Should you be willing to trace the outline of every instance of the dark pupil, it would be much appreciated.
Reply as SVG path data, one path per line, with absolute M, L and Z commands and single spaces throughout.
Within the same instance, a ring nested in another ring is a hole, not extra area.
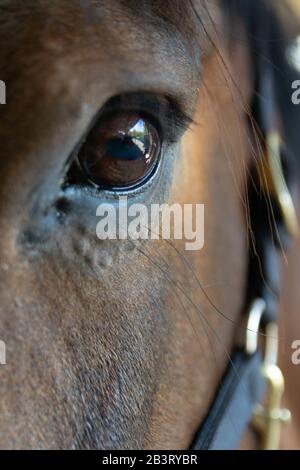
M 78 156 L 81 167 L 89 179 L 98 186 L 111 188 L 116 187 L 130 187 L 140 182 L 146 178 L 154 167 L 158 157 L 160 143 L 158 133 L 155 127 L 147 120 L 136 114 L 124 113 L 120 113 L 116 116 L 111 116 L 104 119 L 91 131 L 80 151 Z

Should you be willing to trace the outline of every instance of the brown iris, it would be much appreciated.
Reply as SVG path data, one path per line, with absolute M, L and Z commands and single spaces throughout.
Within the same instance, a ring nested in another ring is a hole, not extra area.
M 153 170 L 157 162 L 160 150 L 160 139 L 159 134 L 155 126 L 146 118 L 136 113 L 120 112 L 118 114 L 110 115 L 102 118 L 92 130 L 80 150 L 78 156 L 79 162 L 82 169 L 90 181 L 100 187 L 111 188 L 127 188 L 135 185 L 143 181 Z

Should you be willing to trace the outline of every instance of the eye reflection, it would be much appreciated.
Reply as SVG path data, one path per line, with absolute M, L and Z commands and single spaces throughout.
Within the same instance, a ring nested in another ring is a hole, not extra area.
M 98 186 L 110 188 L 126 188 L 137 184 L 144 180 L 153 170 L 158 159 L 160 148 L 160 139 L 158 131 L 149 119 L 143 117 L 135 113 L 122 112 L 115 115 L 104 117 L 90 133 L 87 138 L 78 155 L 79 162 L 88 179 Z

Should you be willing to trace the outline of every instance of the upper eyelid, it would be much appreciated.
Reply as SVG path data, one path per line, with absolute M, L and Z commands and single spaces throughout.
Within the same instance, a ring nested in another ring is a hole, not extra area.
M 107 101 L 101 109 L 98 115 L 98 120 L 107 113 L 111 113 L 121 111 L 133 111 L 140 112 L 157 121 L 160 125 L 163 131 L 163 137 L 168 140 L 172 141 L 176 141 L 187 128 L 193 123 L 193 119 L 189 116 L 181 109 L 180 105 L 176 103 L 174 99 L 160 94 L 145 92 L 138 92 L 136 93 L 124 94 L 114 97 Z

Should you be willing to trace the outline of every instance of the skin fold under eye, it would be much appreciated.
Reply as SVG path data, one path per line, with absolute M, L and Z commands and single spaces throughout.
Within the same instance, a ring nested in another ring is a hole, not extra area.
M 78 161 L 81 168 L 87 179 L 98 187 L 111 189 L 126 188 L 139 184 L 149 176 L 156 166 L 160 154 L 161 142 L 160 136 L 158 130 L 151 120 L 141 114 L 134 112 L 121 111 L 103 117 L 91 131 L 78 153 Z

